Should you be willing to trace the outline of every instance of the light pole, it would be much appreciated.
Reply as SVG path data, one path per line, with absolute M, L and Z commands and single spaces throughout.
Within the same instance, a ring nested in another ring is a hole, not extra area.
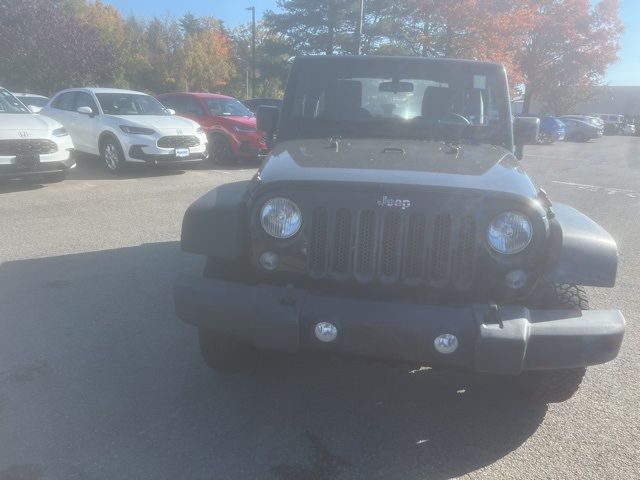
M 361 55 L 361 47 L 362 39 L 363 23 L 364 1 L 365 0 L 361 0 L 360 3 L 360 8 L 358 22 L 358 27 L 357 50 L 357 55 Z
M 250 7 L 246 7 L 246 10 L 250 10 L 252 13 L 252 28 L 251 51 L 252 56 L 251 63 L 251 80 L 252 96 L 254 99 L 256 94 L 255 89 L 255 82 L 256 78 L 255 71 L 256 67 L 255 62 L 255 40 L 256 34 L 255 11 L 255 6 Z

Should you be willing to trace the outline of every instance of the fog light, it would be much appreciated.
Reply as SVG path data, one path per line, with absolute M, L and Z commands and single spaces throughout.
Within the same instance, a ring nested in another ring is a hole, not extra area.
M 457 349 L 459 344 L 456 336 L 451 334 L 444 334 L 439 336 L 434 340 L 434 344 L 435 348 L 439 353 L 444 354 L 449 354 L 454 353 Z
M 338 332 L 336 326 L 328 322 L 321 322 L 316 325 L 314 330 L 317 338 L 319 340 L 326 343 L 334 341 L 336 339 Z
M 279 260 L 278 255 L 272 252 L 264 252 L 260 257 L 259 261 L 263 268 L 267 270 L 272 271 L 276 269 L 278 265 Z
M 505 278 L 506 284 L 507 287 L 515 290 L 523 288 L 526 284 L 527 280 L 527 274 L 522 270 L 514 270 L 509 272 L 508 272 Z

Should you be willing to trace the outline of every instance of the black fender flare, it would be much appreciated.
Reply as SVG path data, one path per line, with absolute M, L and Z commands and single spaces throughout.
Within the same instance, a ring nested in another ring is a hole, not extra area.
M 618 251 L 616 242 L 607 231 L 587 216 L 566 204 L 553 203 L 553 210 L 555 217 L 550 220 L 550 254 L 544 275 L 547 280 L 554 283 L 602 287 L 614 287 L 616 278 L 618 259 Z
M 181 250 L 186 252 L 221 258 L 241 258 L 247 255 L 247 195 L 251 181 L 241 181 L 221 185 L 208 192 L 188 207 L 183 219 L 181 237 Z

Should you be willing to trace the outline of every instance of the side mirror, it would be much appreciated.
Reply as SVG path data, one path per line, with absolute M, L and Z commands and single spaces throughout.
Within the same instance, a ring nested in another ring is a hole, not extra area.
M 168 108 L 165 110 L 171 115 L 175 115 L 176 113 L 176 111 L 172 109 Z
M 277 107 L 269 106 L 260 106 L 257 111 L 256 117 L 257 129 L 266 133 L 269 138 L 274 135 L 277 127 L 279 116 L 279 110 Z
M 82 106 L 77 109 L 77 113 L 92 116 L 94 115 L 93 109 L 91 107 L 87 106 Z
M 538 117 L 515 117 L 513 123 L 514 144 L 516 148 L 515 155 L 520 161 L 523 157 L 523 146 L 529 144 L 535 144 L 537 141 L 539 131 L 540 121 Z
M 41 112 L 42 111 L 42 107 L 40 107 L 32 105 L 28 105 L 28 108 L 31 112 L 32 113 L 36 114 Z

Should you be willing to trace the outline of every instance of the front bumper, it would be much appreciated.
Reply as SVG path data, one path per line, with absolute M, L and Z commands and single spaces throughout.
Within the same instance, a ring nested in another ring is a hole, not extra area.
M 75 154 L 72 149 L 61 151 L 48 155 L 41 155 L 36 163 L 22 164 L 14 157 L 5 162 L 0 162 L 0 178 L 18 178 L 53 173 L 59 173 L 68 171 L 76 166 Z
M 205 145 L 204 149 L 198 148 L 199 151 L 191 151 L 188 156 L 182 157 L 177 157 L 175 153 L 175 149 L 166 149 L 167 153 L 158 153 L 152 154 L 144 152 L 143 147 L 139 146 L 134 146 L 130 148 L 128 153 L 129 161 L 137 161 L 157 165 L 179 165 L 189 163 L 201 162 L 207 159 L 209 155 Z
M 343 354 L 422 364 L 436 364 L 489 373 L 517 374 L 523 371 L 579 367 L 608 362 L 617 356 L 624 333 L 624 318 L 619 311 L 532 310 L 516 305 L 499 306 L 496 311 L 485 305 L 446 306 L 362 299 L 308 292 L 300 289 L 266 285 L 251 286 L 183 274 L 174 283 L 174 298 L 177 315 L 187 323 L 231 334 L 262 348 L 293 352 L 318 350 Z M 446 333 L 453 334 L 459 339 L 459 347 L 455 352 L 447 355 L 438 353 L 434 347 L 434 338 Z M 330 322 L 338 328 L 338 336 L 334 342 L 322 343 L 314 335 L 314 326 L 322 321 Z

